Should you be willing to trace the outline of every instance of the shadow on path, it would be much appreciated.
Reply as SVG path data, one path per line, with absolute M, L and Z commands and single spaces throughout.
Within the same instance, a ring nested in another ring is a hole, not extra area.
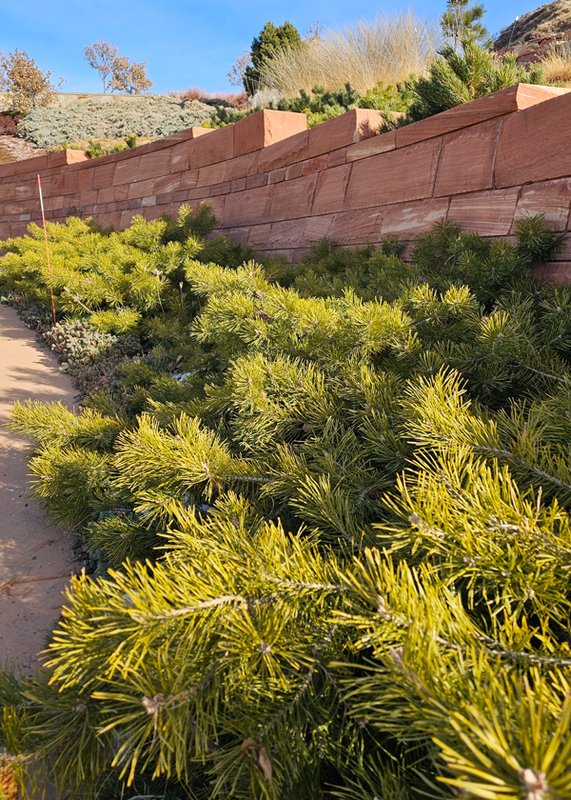
M 29 444 L 7 428 L 13 402 L 31 399 L 49 402 L 60 400 L 71 408 L 73 404 L 75 392 L 70 379 L 60 372 L 56 359 L 36 339 L 35 334 L 21 323 L 13 309 L 0 305 L 0 666 L 16 667 L 26 675 L 38 664 L 37 654 L 45 647 L 50 632 L 58 619 L 62 600 L 62 592 L 74 567 L 70 535 L 49 523 L 37 503 L 30 497 L 26 463 Z

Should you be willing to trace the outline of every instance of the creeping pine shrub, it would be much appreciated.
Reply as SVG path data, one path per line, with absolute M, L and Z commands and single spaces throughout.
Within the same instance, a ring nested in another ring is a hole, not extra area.
M 301 88 L 297 97 L 290 99 L 280 99 L 275 106 L 278 110 L 300 112 L 308 114 L 308 126 L 312 127 L 326 120 L 344 113 L 353 108 L 369 108 L 378 110 L 384 113 L 388 119 L 392 119 L 395 113 L 405 112 L 407 103 L 406 95 L 402 93 L 394 86 L 384 86 L 381 82 L 362 94 L 356 92 L 348 82 L 344 88 L 333 91 L 327 91 L 322 87 L 314 87 L 310 94 Z
M 541 83 L 541 66 L 533 65 L 529 68 L 524 66 L 518 66 L 515 54 L 509 53 L 500 58 L 486 48 L 479 45 L 471 39 L 464 42 L 460 51 L 455 50 L 450 44 L 446 44 L 439 52 L 439 57 L 433 60 L 428 69 L 428 74 L 413 76 L 405 80 L 401 88 L 406 94 L 410 103 L 405 117 L 400 118 L 394 125 L 406 124 L 420 120 L 521 82 L 534 84 Z M 386 122 L 385 127 L 391 127 Z
M 12 425 L 36 442 L 30 466 L 37 496 L 56 520 L 81 530 L 88 551 L 108 568 L 101 577 L 75 577 L 40 674 L 20 683 L 0 674 L 0 743 L 25 765 L 33 759 L 69 800 L 151 797 L 206 800 L 425 800 L 568 800 L 571 796 L 571 372 L 571 290 L 537 283 L 531 267 L 539 259 L 550 259 L 562 240 L 535 217 L 519 223 L 515 244 L 490 242 L 446 222 L 418 239 L 412 264 L 401 263 L 399 242 L 339 253 L 322 241 L 303 264 L 216 264 L 202 258 L 211 215 L 203 208 L 174 222 L 136 220 L 128 231 L 102 235 L 76 219 L 49 229 L 55 254 L 54 290 L 72 329 L 93 343 L 93 355 L 121 330 L 139 334 L 144 354 L 118 367 L 122 380 L 88 396 L 78 415 L 57 404 L 32 403 L 16 406 Z M 3 283 L 49 304 L 34 227 L 28 237 L 7 242 L 0 271 Z M 64 355 L 74 350 L 63 331 L 56 340 Z M 106 335 L 92 340 L 85 319 Z
M 199 126 L 213 116 L 214 110 L 211 106 L 195 101 L 185 101 L 174 97 L 160 96 L 139 96 L 135 98 L 113 97 L 106 100 L 90 99 L 83 101 L 79 100 L 63 108 L 52 106 L 33 109 L 18 125 L 18 133 L 42 148 L 57 148 L 63 141 L 82 141 L 99 138 L 118 139 L 131 135 L 147 137 L 163 137 L 193 126 Z

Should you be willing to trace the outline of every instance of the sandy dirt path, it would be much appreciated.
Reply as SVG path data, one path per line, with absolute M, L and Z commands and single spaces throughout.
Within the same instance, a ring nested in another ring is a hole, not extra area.
M 28 487 L 27 462 L 30 446 L 28 442 L 7 429 L 12 404 L 17 400 L 61 401 L 72 407 L 75 391 L 69 378 L 60 372 L 55 358 L 37 342 L 34 332 L 25 327 L 11 308 L 0 305 L 0 667 L 8 666 L 28 675 L 38 665 L 37 654 L 46 644 L 50 631 L 58 619 L 63 590 L 75 565 L 71 549 L 72 539 L 67 533 L 49 523 L 35 501 L 30 498 Z

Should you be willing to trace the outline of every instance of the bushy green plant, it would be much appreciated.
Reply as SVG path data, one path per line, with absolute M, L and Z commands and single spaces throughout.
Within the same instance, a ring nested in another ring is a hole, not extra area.
M 411 102 L 405 118 L 399 120 L 397 124 L 407 124 L 441 112 L 510 86 L 520 82 L 536 84 L 541 83 L 541 68 L 533 66 L 530 68 L 518 66 L 515 54 L 509 53 L 500 58 L 471 39 L 467 39 L 458 52 L 452 45 L 445 45 L 440 52 L 440 56 L 430 65 L 428 75 L 424 76 L 414 77 L 404 82 L 404 90 L 410 94 Z
M 154 785 L 161 797 L 285 800 L 454 798 L 544 800 L 571 796 L 571 670 L 569 584 L 571 565 L 571 422 L 571 291 L 539 284 L 531 272 L 535 257 L 549 258 L 561 240 L 535 218 L 519 225 L 516 245 L 492 243 L 443 224 L 417 241 L 414 264 L 400 262 L 398 242 L 337 254 L 325 241 L 299 266 L 248 263 L 230 268 L 200 261 L 199 219 L 187 214 L 177 224 L 136 222 L 120 241 L 162 265 L 161 305 L 145 306 L 136 270 L 124 269 L 146 354 L 122 367 L 124 391 L 97 392 L 77 416 L 57 405 L 17 406 L 13 424 L 37 442 L 31 466 L 37 495 L 56 518 L 82 530 L 87 547 L 109 570 L 103 577 L 76 577 L 48 651 L 45 672 L 17 686 L 0 678 L 0 741 L 9 741 L 13 755 L 35 752 L 69 798 L 105 797 L 104 783 L 118 797 Z M 33 239 L 11 242 L 5 279 L 41 298 L 41 272 L 32 270 Z M 86 271 L 74 290 L 84 303 L 93 293 Z M 51 235 L 71 245 L 74 220 Z
M 82 141 L 99 138 L 122 139 L 129 135 L 148 137 L 163 137 L 193 126 L 199 126 L 213 116 L 213 108 L 197 101 L 185 101 L 169 96 L 139 96 L 127 98 L 116 97 L 101 99 L 78 100 L 63 108 L 52 106 L 33 109 L 21 122 L 18 127 L 19 134 L 42 148 L 57 148 L 63 141 Z
M 390 120 L 396 112 L 403 112 L 406 108 L 406 99 L 396 87 L 379 84 L 362 95 L 356 92 L 348 82 L 344 88 L 334 91 L 325 91 L 323 87 L 314 87 L 309 95 L 304 89 L 300 90 L 298 97 L 291 99 L 283 99 L 275 105 L 278 110 L 299 112 L 308 114 L 308 127 L 312 127 L 326 120 L 344 113 L 352 108 L 369 108 L 378 110 L 385 113 Z
M 293 49 L 300 48 L 302 44 L 302 40 L 298 30 L 291 22 L 285 21 L 280 27 L 268 20 L 257 37 L 253 38 L 250 54 L 251 63 L 245 67 L 243 77 L 243 85 L 246 92 L 251 95 L 264 86 L 261 71 L 266 63 L 278 53 L 287 48 Z

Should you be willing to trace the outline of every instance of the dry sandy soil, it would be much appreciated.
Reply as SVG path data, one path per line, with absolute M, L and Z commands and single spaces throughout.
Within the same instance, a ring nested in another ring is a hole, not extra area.
M 37 654 L 46 644 L 50 631 L 58 619 L 63 590 L 71 573 L 77 571 L 72 552 L 72 536 L 50 524 L 36 503 L 29 497 L 27 466 L 28 443 L 6 428 L 12 404 L 17 400 L 34 399 L 44 401 L 60 400 L 71 408 L 75 392 L 69 378 L 60 372 L 55 358 L 37 342 L 34 333 L 25 327 L 11 308 L 0 305 L 0 666 L 15 667 L 24 674 L 29 674 L 38 663 Z
M 30 143 L 23 139 L 15 136 L 8 135 L 4 135 L 0 137 L 0 163 L 4 163 L 31 158 L 43 154 L 45 151 L 39 149 Z

